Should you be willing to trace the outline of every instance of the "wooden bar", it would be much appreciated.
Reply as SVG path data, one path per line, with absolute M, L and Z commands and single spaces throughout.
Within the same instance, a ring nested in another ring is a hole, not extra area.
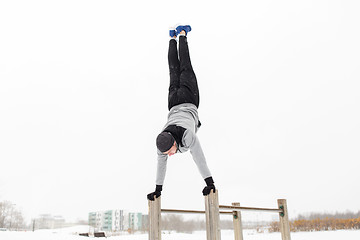
M 205 211 L 197 210 L 188 210 L 172 209 L 161 209 L 161 212 L 164 213 L 171 213 L 188 214 L 203 214 L 207 213 Z M 223 214 L 233 215 L 233 212 L 227 211 L 221 211 L 218 213 Z
M 266 208 L 262 208 L 246 207 L 229 206 L 223 205 L 219 205 L 219 209 L 225 209 L 234 211 L 238 210 L 247 211 L 264 211 L 280 213 L 284 211 L 281 209 Z
M 219 211 L 220 214 L 224 214 L 233 215 L 233 212 L 221 211 Z
M 187 210 L 171 209 L 161 209 L 161 212 L 168 213 L 183 213 L 187 214 L 185 213 L 194 214 L 205 214 L 205 211 L 195 210 Z
M 288 214 L 287 205 L 286 199 L 277 199 L 279 208 L 283 210 L 283 212 L 279 213 L 280 223 L 280 230 L 281 232 L 282 240 L 291 240 L 290 233 L 290 227 Z
M 242 228 L 241 213 L 240 211 L 233 211 L 233 218 L 234 232 L 234 236 L 235 240 L 243 240 L 243 232 Z M 240 203 L 232 203 L 232 206 L 240 206 Z
M 212 190 L 209 195 L 205 196 L 205 202 L 206 220 L 206 224 L 207 240 L 221 240 L 220 227 L 219 223 L 220 223 L 219 211 L 218 194 L 218 189 L 214 194 L 213 190 Z
M 161 197 L 159 197 L 154 200 L 155 201 L 148 200 L 149 212 L 149 240 L 161 240 Z

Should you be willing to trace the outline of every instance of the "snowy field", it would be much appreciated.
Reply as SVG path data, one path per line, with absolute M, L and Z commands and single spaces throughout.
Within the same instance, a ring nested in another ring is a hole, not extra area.
M 3 240 L 83 240 L 89 238 L 75 235 L 76 232 L 85 232 L 89 229 L 86 225 L 79 227 L 54 230 L 40 230 L 33 232 L 12 232 L 8 231 L 4 232 L 0 232 L 0 239 Z M 340 230 L 338 231 L 316 232 L 299 232 L 291 234 L 291 239 L 294 240 L 360 240 L 360 230 Z M 192 234 L 174 233 L 164 232 L 162 236 L 163 240 L 206 240 L 206 231 L 199 231 Z M 256 231 L 250 230 L 244 230 L 244 240 L 281 240 L 281 236 L 280 233 L 256 233 Z M 115 240 L 148 240 L 148 234 L 137 234 L 129 235 L 125 235 L 109 237 L 106 239 Z M 233 232 L 234 231 L 228 230 L 221 231 L 222 240 L 234 240 Z

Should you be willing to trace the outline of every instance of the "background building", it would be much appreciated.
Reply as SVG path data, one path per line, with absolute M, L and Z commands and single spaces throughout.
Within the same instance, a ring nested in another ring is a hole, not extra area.
M 33 222 L 34 225 L 35 223 L 34 229 L 48 229 L 61 228 L 66 226 L 65 219 L 61 216 L 53 216 L 50 214 L 42 214 L 37 218 L 32 220 Z
M 147 215 L 143 215 L 142 213 L 134 213 L 123 210 L 116 209 L 118 210 L 111 210 L 95 212 L 89 212 L 89 225 L 94 227 L 95 231 L 105 231 L 109 232 L 128 231 L 133 231 L 146 230 L 147 228 L 146 223 L 147 225 Z
M 129 227 L 128 225 L 129 229 L 130 229 L 134 231 L 143 230 L 141 229 L 142 227 L 142 214 L 140 213 L 130 213 L 128 214 L 129 222 Z

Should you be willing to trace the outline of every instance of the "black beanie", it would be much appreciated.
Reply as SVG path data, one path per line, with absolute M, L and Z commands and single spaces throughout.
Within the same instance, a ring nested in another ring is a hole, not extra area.
M 167 132 L 161 132 L 157 137 L 156 142 L 157 148 L 163 153 L 169 150 L 173 145 L 175 140 L 171 133 Z

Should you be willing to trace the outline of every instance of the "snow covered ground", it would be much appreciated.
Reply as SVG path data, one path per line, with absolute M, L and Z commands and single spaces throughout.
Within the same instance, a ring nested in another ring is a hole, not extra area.
M 0 239 L 3 240 L 84 240 L 89 238 L 80 236 L 73 234 L 81 232 L 88 232 L 88 226 L 79 226 L 71 228 L 50 230 L 40 230 L 33 232 L 9 232 L 11 231 L 0 232 Z M 291 239 L 294 240 L 360 240 L 360 230 L 340 230 L 338 231 L 314 232 L 299 232 L 291 234 Z M 205 231 L 199 231 L 192 234 L 174 233 L 164 232 L 162 236 L 162 240 L 197 240 L 206 239 L 206 235 Z M 258 233 L 252 230 L 244 230 L 244 240 L 281 240 L 280 233 Z M 148 234 L 135 234 L 131 235 L 125 234 L 120 236 L 115 236 L 106 238 L 112 240 L 148 240 Z M 234 240 L 233 231 L 228 230 L 221 231 L 222 240 Z

